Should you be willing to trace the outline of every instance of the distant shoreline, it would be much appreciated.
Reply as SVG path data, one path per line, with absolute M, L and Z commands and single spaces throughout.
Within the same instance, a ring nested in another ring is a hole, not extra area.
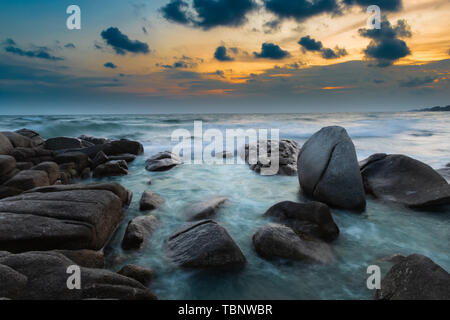
M 413 110 L 411 111 L 420 112 L 450 112 L 450 105 L 448 105 L 444 107 L 438 106 L 428 108 Z

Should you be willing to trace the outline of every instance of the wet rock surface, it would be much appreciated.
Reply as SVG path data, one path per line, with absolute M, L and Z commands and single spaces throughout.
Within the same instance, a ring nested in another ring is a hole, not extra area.
M 122 248 L 126 250 L 138 249 L 142 247 L 149 238 L 150 238 L 157 228 L 159 223 L 157 218 L 151 215 L 149 216 L 140 216 L 133 219 L 129 222 L 122 242 Z
M 178 156 L 168 151 L 164 152 L 162 152 L 155 155 L 148 159 L 147 158 L 146 165 L 146 170 L 151 171 L 166 171 L 170 170 L 179 165 L 182 164 L 182 159 Z
M 140 202 L 140 210 L 143 211 L 149 211 L 157 209 L 161 207 L 164 203 L 164 199 L 159 195 L 151 191 L 145 191 L 142 195 Z
M 227 197 L 214 197 L 207 200 L 194 203 L 191 204 L 186 208 L 184 213 L 188 221 L 194 221 L 208 219 L 214 216 L 227 201 Z

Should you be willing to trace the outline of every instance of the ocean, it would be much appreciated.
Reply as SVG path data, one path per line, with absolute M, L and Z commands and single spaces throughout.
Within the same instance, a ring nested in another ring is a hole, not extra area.
M 380 203 L 368 197 L 367 210 L 362 215 L 332 208 L 333 216 L 341 232 L 339 238 L 331 244 L 336 258 L 332 263 L 321 265 L 279 260 L 267 261 L 257 256 L 252 248 L 251 237 L 257 229 L 268 222 L 262 215 L 272 205 L 285 200 L 299 201 L 299 185 L 297 177 L 258 176 L 245 165 L 182 165 L 168 172 L 149 172 L 145 170 L 145 160 L 156 152 L 171 150 L 175 143 L 171 141 L 172 131 L 182 128 L 193 132 L 194 121 L 203 121 L 203 129 L 280 129 L 280 138 L 296 140 L 301 146 L 314 132 L 325 126 L 338 125 L 346 128 L 355 145 L 359 161 L 374 153 L 404 154 L 424 162 L 437 169 L 450 162 L 450 112 L 407 112 L 399 113 L 268 114 L 140 115 L 10 116 L 0 116 L 0 132 L 25 128 L 36 130 L 44 138 L 63 136 L 75 137 L 84 134 L 115 139 L 124 138 L 141 141 L 146 151 L 131 164 L 128 176 L 103 179 L 101 181 L 117 181 L 134 192 L 134 198 L 123 222 L 106 248 L 107 267 L 116 271 L 126 264 L 136 264 L 154 269 L 156 277 L 149 287 L 161 299 L 371 299 L 375 293 L 366 287 L 368 265 L 379 265 L 384 274 L 389 266 L 382 258 L 397 253 L 405 255 L 420 252 L 450 271 L 450 208 L 431 212 L 416 211 Z M 225 272 L 179 269 L 164 256 L 164 242 L 172 233 L 185 224 L 183 210 L 189 204 L 216 195 L 225 196 L 230 200 L 219 213 L 216 220 L 225 227 L 247 257 L 247 264 L 242 270 Z M 141 251 L 124 252 L 120 245 L 128 220 L 143 214 L 139 209 L 140 196 L 147 189 L 161 195 L 166 200 L 163 207 L 151 213 L 158 217 L 160 226 L 149 242 Z M 82 183 L 98 181 L 89 178 Z M 152 185 L 146 184 L 151 179 Z

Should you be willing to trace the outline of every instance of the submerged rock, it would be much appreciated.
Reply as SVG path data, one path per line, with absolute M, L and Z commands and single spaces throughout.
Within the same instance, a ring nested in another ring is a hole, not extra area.
M 269 224 L 257 230 L 252 239 L 255 251 L 262 257 L 267 259 L 280 258 L 295 260 L 301 260 L 322 263 L 327 263 L 333 259 L 333 255 L 330 246 L 324 242 L 313 240 L 305 240 L 301 238 L 289 227 L 278 224 Z
M 450 204 L 450 186 L 443 177 L 429 166 L 419 161 L 403 155 L 384 155 L 384 158 L 379 155 L 375 158 L 371 157 L 371 159 L 362 167 L 361 171 L 366 192 L 381 200 L 397 203 L 414 208 L 425 208 L 440 205 Z
M 154 210 L 159 208 L 164 204 L 164 200 L 162 197 L 155 193 L 150 191 L 145 191 L 142 195 L 140 202 L 140 210 L 143 211 L 147 211 Z
M 223 205 L 227 201 L 227 197 L 216 197 L 200 202 L 192 204 L 185 209 L 185 214 L 188 221 L 193 221 L 206 219 L 210 218 L 217 213 L 217 212 Z
M 155 216 L 149 215 L 151 216 L 140 216 L 135 218 L 130 221 L 126 229 L 124 237 L 122 241 L 122 247 L 127 250 L 135 249 L 139 249 L 144 243 L 154 232 L 157 228 L 158 224 L 158 220 Z
M 417 254 L 413 254 L 403 259 L 392 267 L 382 280 L 381 285 L 381 289 L 376 291 L 375 298 L 379 300 L 450 300 L 450 274 L 445 270 L 430 259 L 424 256 Z
M 164 152 L 161 152 L 150 158 L 146 160 L 146 170 L 151 171 L 167 171 L 181 164 L 182 164 L 182 160 L 179 156 L 168 151 Z
M 139 282 L 145 286 L 147 286 L 154 277 L 154 273 L 152 269 L 150 269 L 134 265 L 126 265 L 119 271 L 117 273 L 126 277 L 134 279 Z
M 210 220 L 203 220 L 198 222 L 189 224 L 179 230 L 169 238 L 166 244 L 167 255 L 173 262 L 182 267 L 189 268 L 214 268 L 223 267 L 240 266 L 246 263 L 246 259 L 242 252 L 225 229 L 214 221 Z
M 67 284 L 69 275 L 67 272 L 68 268 L 76 263 L 60 253 L 54 252 L 27 252 L 19 254 L 6 254 L 0 257 L 0 278 L 2 285 L 0 289 L 0 295 L 9 298 L 24 300 L 68 300 L 91 299 L 114 299 L 137 300 L 151 300 L 157 298 L 146 287 L 134 279 L 103 269 L 97 269 L 80 267 L 81 283 L 81 288 L 76 290 L 69 290 Z
M 93 176 L 94 178 L 98 178 L 114 176 L 120 176 L 127 175 L 128 173 L 128 166 L 125 160 L 118 160 L 116 161 L 109 161 L 96 167 L 94 171 Z
M 323 202 L 331 206 L 352 210 L 361 211 L 365 209 L 366 203 L 363 184 L 354 146 L 345 129 L 341 127 L 334 126 L 323 128 L 312 136 L 303 146 L 299 154 L 298 161 L 298 171 L 299 181 L 303 192 L 307 195 L 321 202 Z
M 295 232 L 304 236 L 322 239 L 326 241 L 331 241 L 337 238 L 339 234 L 339 229 L 335 222 L 327 205 L 319 202 L 297 203 L 289 201 L 285 201 L 277 204 L 268 209 L 264 215 L 275 218 L 279 222 L 285 224 L 293 229 Z

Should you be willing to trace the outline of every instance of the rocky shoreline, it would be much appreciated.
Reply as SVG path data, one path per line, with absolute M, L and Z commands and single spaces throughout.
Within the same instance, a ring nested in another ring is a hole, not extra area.
M 128 164 L 144 153 L 142 143 L 129 140 L 111 140 L 83 135 L 77 138 L 57 137 L 45 140 L 35 131 L 22 129 L 15 132 L 0 132 L 0 284 L 0 298 L 19 299 L 157 299 L 147 287 L 154 275 L 152 270 L 142 266 L 126 265 L 118 273 L 104 269 L 103 249 L 108 244 L 116 229 L 122 224 L 133 194 L 118 183 L 103 183 L 85 184 L 82 180 L 91 177 L 99 178 L 128 175 Z M 450 205 L 450 187 L 448 183 L 448 168 L 436 170 L 421 162 L 403 155 L 376 154 L 358 163 L 354 146 L 344 127 L 327 127 L 314 134 L 301 148 L 294 140 L 280 141 L 280 168 L 277 175 L 298 176 L 300 188 L 306 201 L 302 203 L 282 201 L 268 209 L 263 215 L 268 224 L 256 230 L 251 240 L 256 254 L 265 259 L 286 259 L 331 265 L 335 259 L 332 247 L 340 232 L 329 208 L 343 208 L 357 213 L 365 210 L 367 197 L 391 205 L 400 205 L 416 210 L 420 210 Z M 186 225 L 173 233 L 166 241 L 164 250 L 168 259 L 181 268 L 198 269 L 239 269 L 245 267 L 246 257 L 224 227 L 213 220 L 228 198 L 218 195 L 205 201 L 189 204 L 184 214 Z M 375 299 L 450 299 L 450 274 L 427 258 L 419 255 L 411 255 L 396 262 L 383 280 L 382 287 L 375 295 Z M 139 250 L 149 242 L 159 223 L 158 218 L 148 213 L 164 204 L 163 196 L 145 190 L 140 201 L 141 215 L 129 221 L 122 243 L 123 250 Z M 147 171 L 169 171 L 183 164 L 182 159 L 169 152 L 160 152 L 146 161 Z M 81 266 L 82 286 L 80 290 L 68 290 L 67 285 L 67 268 L 72 265 Z M 259 163 L 249 167 L 257 173 L 266 165 Z M 247 161 L 250 149 L 256 146 L 246 146 L 244 156 Z M 417 277 L 404 270 L 417 270 Z

